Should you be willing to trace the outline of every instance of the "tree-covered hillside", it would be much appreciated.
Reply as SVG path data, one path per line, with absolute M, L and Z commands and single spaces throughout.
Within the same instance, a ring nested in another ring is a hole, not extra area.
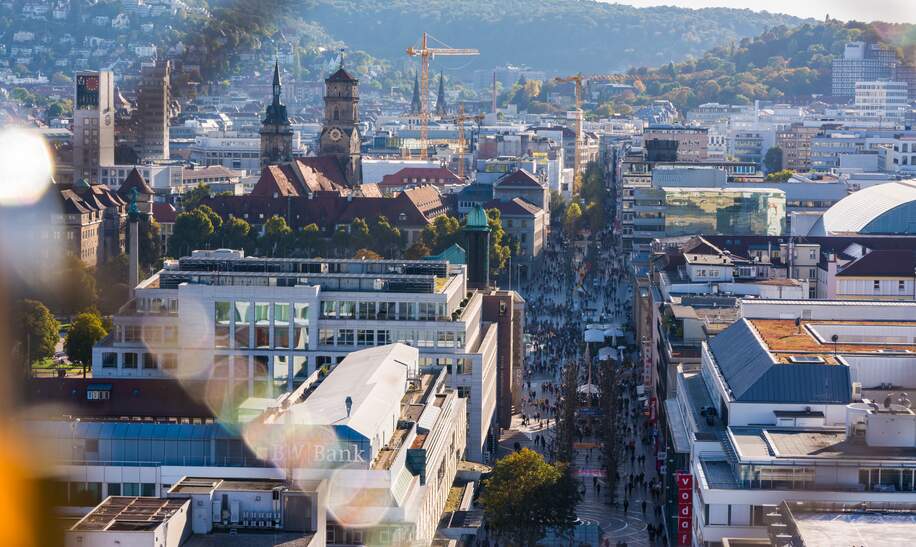
M 916 25 L 875 23 L 869 24 L 830 21 L 791 28 L 782 26 L 771 29 L 756 37 L 744 39 L 737 43 L 715 48 L 698 59 L 677 63 L 669 63 L 660 67 L 632 69 L 628 73 L 632 82 L 639 81 L 646 90 L 634 102 L 660 98 L 670 100 L 679 107 L 688 107 L 707 102 L 716 102 L 746 104 L 755 99 L 781 100 L 829 93 L 833 59 L 843 54 L 844 45 L 850 41 L 877 42 L 896 49 L 900 62 L 912 64 L 916 61 Z
M 331 35 L 356 49 L 364 50 L 377 57 L 392 59 L 404 56 L 404 49 L 416 42 L 423 30 L 454 47 L 474 47 L 481 51 L 480 58 L 472 62 L 475 67 L 487 68 L 500 63 L 524 64 L 544 70 L 562 72 L 608 72 L 643 65 L 651 66 L 701 55 L 710 48 L 760 33 L 773 26 L 801 24 L 800 19 L 784 15 L 752 12 L 748 10 L 716 9 L 693 10 L 669 7 L 641 8 L 589 0 L 309 0 L 304 0 L 299 17 L 319 24 Z

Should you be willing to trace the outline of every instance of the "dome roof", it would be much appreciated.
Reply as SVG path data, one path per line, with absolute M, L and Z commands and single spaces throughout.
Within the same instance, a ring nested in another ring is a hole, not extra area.
M 848 195 L 828 209 L 812 228 L 808 235 L 879 234 L 916 234 L 916 180 L 890 182 L 869 187 Z

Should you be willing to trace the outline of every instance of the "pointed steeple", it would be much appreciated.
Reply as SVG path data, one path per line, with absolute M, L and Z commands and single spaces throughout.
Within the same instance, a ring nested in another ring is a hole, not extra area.
M 415 71 L 415 79 L 412 98 L 410 110 L 410 114 L 419 114 L 421 108 L 418 75 Z
M 281 87 L 278 58 L 275 63 L 273 78 L 273 105 L 280 105 L 280 99 Z
M 444 116 L 447 112 L 447 106 L 445 101 L 444 82 L 444 76 L 442 72 L 440 72 L 439 86 L 438 91 L 436 106 L 436 114 L 440 116 Z

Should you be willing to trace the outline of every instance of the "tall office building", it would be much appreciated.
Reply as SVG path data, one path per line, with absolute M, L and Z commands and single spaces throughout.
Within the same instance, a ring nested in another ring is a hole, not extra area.
M 834 59 L 832 67 L 832 96 L 854 98 L 856 82 L 889 79 L 893 78 L 897 62 L 895 51 L 878 44 L 867 44 L 863 42 L 853 42 L 846 44 L 843 57 L 838 59 Z
M 137 152 L 141 160 L 168 159 L 170 154 L 169 145 L 169 123 L 170 81 L 171 63 L 167 61 L 157 61 L 150 66 L 143 67 L 141 71 L 141 79 L 138 91 L 138 115 L 139 115 Z
M 855 109 L 861 117 L 872 119 L 890 119 L 903 121 L 908 107 L 908 90 L 907 83 L 903 82 L 882 80 L 883 81 L 860 81 L 855 83 Z
M 114 165 L 114 130 L 115 124 L 114 89 L 113 74 L 109 71 L 81 71 L 76 73 L 73 127 L 73 165 L 74 179 L 84 178 L 92 182 L 98 182 L 101 165 Z

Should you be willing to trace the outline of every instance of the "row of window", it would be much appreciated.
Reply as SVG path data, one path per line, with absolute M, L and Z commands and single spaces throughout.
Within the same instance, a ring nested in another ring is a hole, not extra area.
M 79 482 L 75 481 L 69 482 L 64 481 L 58 483 L 57 495 L 60 497 L 56 500 L 62 505 L 82 507 L 96 506 L 104 499 L 102 491 L 103 482 Z M 138 483 L 130 482 L 120 483 L 105 483 L 105 496 L 143 496 L 152 497 L 156 495 L 156 483 Z
M 159 369 L 168 371 L 177 369 L 177 354 L 173 353 L 163 353 L 159 354 L 151 353 L 126 352 L 122 354 L 122 360 L 120 368 L 125 369 L 136 369 L 141 368 L 145 370 L 155 370 Z M 118 352 L 102 352 L 102 368 L 111 369 L 118 368 Z
M 325 328 L 319 329 L 318 344 L 324 346 L 378 346 L 398 342 L 420 348 L 463 348 L 465 344 L 465 333 L 461 331 L 435 331 L 423 329 L 357 329 L 343 328 L 337 329 Z
M 329 300 L 321 302 L 320 315 L 321 319 L 329 319 L 390 320 L 446 321 L 450 319 L 448 315 L 447 304 L 443 303 L 411 302 L 385 302 L 343 301 Z
M 141 325 L 116 325 L 114 342 L 137 343 L 143 342 L 148 345 L 176 346 L 178 342 L 178 330 L 176 326 Z

